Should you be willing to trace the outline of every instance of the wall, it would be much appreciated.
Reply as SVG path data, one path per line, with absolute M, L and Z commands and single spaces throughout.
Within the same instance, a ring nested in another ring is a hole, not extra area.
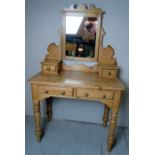
M 40 71 L 40 63 L 44 58 L 47 50 L 47 46 L 52 42 L 59 44 L 60 36 L 58 30 L 62 24 L 62 20 L 60 11 L 64 8 L 76 3 L 78 4 L 87 3 L 87 4 L 94 3 L 98 7 L 103 8 L 106 12 L 103 18 L 103 25 L 106 32 L 104 39 L 104 46 L 107 46 L 108 44 L 112 45 L 115 50 L 117 60 L 120 67 L 120 77 L 123 81 L 126 86 L 126 91 L 123 96 L 121 110 L 119 115 L 119 119 L 118 124 L 121 126 L 128 126 L 129 120 L 128 121 L 129 115 L 128 88 L 128 84 L 129 78 L 128 74 L 129 68 L 128 64 L 129 42 L 129 29 L 128 0 L 95 0 L 90 0 L 85 1 L 81 0 L 26 0 L 26 41 L 25 48 L 26 66 L 25 75 L 26 81 L 25 85 L 26 93 L 25 100 L 26 104 L 25 107 L 26 111 L 26 115 L 33 115 L 31 93 L 31 88 L 27 81 L 28 78 Z M 62 119 L 83 121 L 95 123 L 102 123 L 103 105 L 98 102 L 92 101 L 88 101 L 64 99 L 53 98 L 53 118 L 58 119 Z M 45 116 L 45 104 L 42 104 L 42 115 Z

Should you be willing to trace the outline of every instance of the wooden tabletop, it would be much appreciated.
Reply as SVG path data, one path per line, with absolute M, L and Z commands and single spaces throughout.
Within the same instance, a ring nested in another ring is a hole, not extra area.
M 125 89 L 124 84 L 117 78 L 108 78 L 98 77 L 97 73 L 93 73 L 89 72 L 90 73 L 85 72 L 71 71 L 62 71 L 57 75 L 52 75 L 39 73 L 35 75 L 28 80 L 30 83 L 43 84 L 53 85 L 62 86 L 68 86 L 92 88 L 96 88 L 101 87 L 105 89 L 118 90 L 124 91 Z

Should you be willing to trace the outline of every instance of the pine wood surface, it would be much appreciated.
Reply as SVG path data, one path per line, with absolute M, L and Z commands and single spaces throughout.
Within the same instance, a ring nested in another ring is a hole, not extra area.
M 43 74 L 39 73 L 34 76 L 31 79 L 27 80 L 31 83 L 43 84 L 54 85 L 60 86 L 58 85 L 64 86 L 68 86 L 92 88 L 99 88 L 101 87 L 105 89 L 116 90 L 124 91 L 125 89 L 124 85 L 123 84 L 119 79 L 115 78 L 100 78 L 97 73 L 92 73 L 73 71 L 62 71 L 57 75 L 53 75 Z

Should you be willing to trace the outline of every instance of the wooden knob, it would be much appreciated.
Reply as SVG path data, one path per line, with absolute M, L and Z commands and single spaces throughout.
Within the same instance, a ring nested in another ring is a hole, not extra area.
M 106 95 L 103 95 L 104 100 L 106 97 Z
M 63 91 L 62 90 L 61 95 L 65 95 L 65 91 Z
M 110 70 L 108 73 L 109 77 L 111 74 Z
M 85 93 L 85 97 L 88 97 L 90 95 L 87 93 Z
M 99 87 L 100 92 L 102 89 L 102 87 Z
M 48 90 L 43 91 L 47 94 L 48 94 Z
M 50 67 L 48 67 L 47 70 L 50 71 Z

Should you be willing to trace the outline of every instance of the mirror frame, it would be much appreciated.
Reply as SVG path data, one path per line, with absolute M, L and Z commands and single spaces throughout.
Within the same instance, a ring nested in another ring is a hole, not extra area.
M 65 60 L 72 60 L 89 61 L 97 61 L 99 52 L 99 46 L 101 34 L 102 14 L 103 16 L 104 11 L 102 9 L 98 8 L 95 7 L 95 5 L 91 5 L 88 7 L 87 5 L 83 5 L 77 6 L 78 5 L 74 5 L 67 8 L 65 8 L 62 12 L 63 22 L 62 25 L 61 42 L 62 59 Z M 80 16 L 93 17 L 97 17 L 97 19 L 98 25 L 97 23 L 96 37 L 95 46 L 94 57 L 92 58 L 78 57 L 66 56 L 66 52 L 65 48 L 66 42 L 66 16 L 68 15 L 76 16 Z

